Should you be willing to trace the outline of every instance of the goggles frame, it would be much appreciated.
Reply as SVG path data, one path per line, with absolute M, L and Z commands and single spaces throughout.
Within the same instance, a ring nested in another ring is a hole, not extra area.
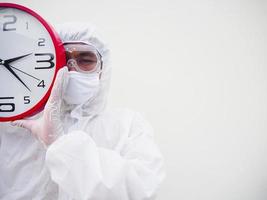
M 94 53 L 97 59 L 96 68 L 88 71 L 81 69 L 81 68 L 78 64 L 76 60 L 76 59 L 71 58 L 69 59 L 68 60 L 66 56 L 66 63 L 68 63 L 68 61 L 73 60 L 76 62 L 76 66 L 75 64 L 74 67 L 78 72 L 86 73 L 87 74 L 96 73 L 101 74 L 102 70 L 103 64 L 102 56 L 98 50 L 93 44 L 82 41 L 66 41 L 62 43 L 65 49 L 65 54 L 67 55 L 68 50 L 67 52 L 65 45 L 71 45 L 76 44 L 87 45 L 91 47 L 92 49 L 92 53 Z

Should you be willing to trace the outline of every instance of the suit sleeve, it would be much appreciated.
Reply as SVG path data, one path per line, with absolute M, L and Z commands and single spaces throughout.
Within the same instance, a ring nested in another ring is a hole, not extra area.
M 89 135 L 82 131 L 75 131 L 61 137 L 57 140 L 48 148 L 46 156 L 46 164 L 50 172 L 53 181 L 57 183 L 60 189 L 69 196 L 74 199 L 115 200 L 148 200 L 155 199 L 156 192 L 160 184 L 164 177 L 163 164 L 163 159 L 153 139 L 152 127 L 138 114 L 135 114 L 131 124 L 130 132 L 124 146 L 124 150 L 120 152 L 113 150 L 97 146 L 93 139 Z

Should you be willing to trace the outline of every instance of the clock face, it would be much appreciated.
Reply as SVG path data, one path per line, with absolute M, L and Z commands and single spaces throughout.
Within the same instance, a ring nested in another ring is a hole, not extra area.
M 0 121 L 7 121 L 25 117 L 39 110 L 45 103 L 49 95 L 58 67 L 63 65 L 65 61 L 63 48 L 60 41 L 51 28 L 42 18 L 32 11 L 23 7 L 13 4 L 0 4 L 0 82 Z

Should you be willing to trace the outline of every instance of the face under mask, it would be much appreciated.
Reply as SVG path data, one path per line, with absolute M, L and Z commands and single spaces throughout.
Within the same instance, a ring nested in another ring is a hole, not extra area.
M 74 71 L 69 71 L 68 73 L 69 77 L 69 81 L 65 92 L 63 98 L 68 104 L 82 104 L 89 100 L 90 99 L 95 96 L 99 88 L 99 74 L 97 73 L 87 74 Z

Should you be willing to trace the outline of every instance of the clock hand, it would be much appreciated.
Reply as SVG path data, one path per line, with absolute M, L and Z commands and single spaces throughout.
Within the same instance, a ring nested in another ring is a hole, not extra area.
M 33 53 L 28 53 L 30 54 L 27 54 L 13 58 L 2 61 L 4 60 L 1 60 L 2 63 L 0 63 L 1 65 L 3 62 L 7 64 L 8 64 L 15 61 L 30 55 Z M 9 64 L 10 67 L 19 71 L 37 80 L 41 80 L 37 78 L 19 69 L 17 69 L 17 68 L 10 65 Z
M 27 54 L 20 56 L 9 59 L 3 61 L 7 64 L 8 64 L 15 61 L 30 55 L 33 53 L 28 53 L 30 54 Z
M 19 77 L 11 68 L 8 63 L 7 65 L 3 60 L 0 59 L 0 64 L 4 65 L 19 81 L 30 91 L 31 91 L 28 87 Z
M 29 76 L 39 81 L 40 81 L 40 79 L 30 74 L 26 73 L 26 72 L 19 69 L 10 65 L 9 64 L 10 67 L 16 70 Z

